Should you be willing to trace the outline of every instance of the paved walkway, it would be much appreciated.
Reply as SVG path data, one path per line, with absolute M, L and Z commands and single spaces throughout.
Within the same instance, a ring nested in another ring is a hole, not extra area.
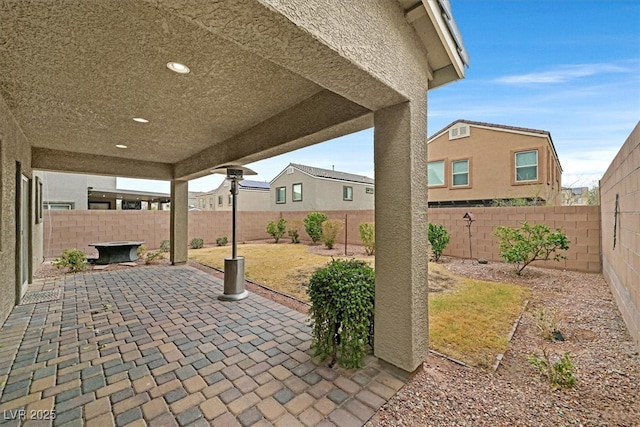
M 402 381 L 384 371 L 373 357 L 367 357 L 367 367 L 354 372 L 338 368 L 330 369 L 310 359 L 310 331 L 304 315 L 255 294 L 240 302 L 221 302 L 215 297 L 222 292 L 222 281 L 191 267 L 145 267 L 68 276 L 35 283 L 28 291 L 47 291 L 41 298 L 55 298 L 55 290 L 62 289 L 62 299 L 16 306 L 0 331 L 0 424 L 32 426 L 206 426 L 298 426 L 360 426 L 403 385 Z M 28 421 L 33 415 L 42 418 L 52 414 L 55 410 L 55 420 Z

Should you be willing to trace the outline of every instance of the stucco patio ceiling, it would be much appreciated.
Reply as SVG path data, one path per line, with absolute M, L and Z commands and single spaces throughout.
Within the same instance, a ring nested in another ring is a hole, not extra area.
M 403 95 L 393 88 L 393 76 L 374 69 L 366 70 L 350 58 L 346 39 L 325 41 L 295 21 L 296 7 L 290 5 L 288 18 L 270 2 L 257 0 L 216 2 L 197 0 L 188 2 L 172 1 L 69 0 L 54 3 L 35 1 L 0 1 L 0 93 L 31 144 L 33 167 L 38 169 L 98 173 L 161 179 L 185 179 L 206 175 L 212 166 L 233 161 L 252 161 L 372 126 L 372 111 L 404 101 Z M 403 0 L 397 4 L 425 44 L 449 35 L 438 34 L 432 23 L 434 10 L 439 14 L 438 3 Z M 443 50 L 439 42 L 423 63 L 435 82 L 438 69 L 445 78 L 454 55 Z M 192 72 L 183 76 L 170 71 L 165 64 L 173 60 L 189 66 Z M 149 123 L 136 123 L 134 117 L 149 119 Z

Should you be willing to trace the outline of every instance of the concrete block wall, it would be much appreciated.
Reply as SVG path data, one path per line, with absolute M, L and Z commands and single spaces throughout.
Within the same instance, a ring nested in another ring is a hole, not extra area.
M 603 275 L 609 285 L 630 333 L 637 346 L 640 347 L 640 122 L 639 122 L 616 156 L 600 182 L 602 227 L 603 265 Z M 616 210 L 616 195 L 618 199 Z
M 485 258 L 491 261 L 502 261 L 499 252 L 499 240 L 492 234 L 498 226 L 519 227 L 524 220 L 530 224 L 543 223 L 552 229 L 561 228 L 570 241 L 570 248 L 565 254 L 568 260 L 539 262 L 532 264 L 548 268 L 573 270 L 596 273 L 601 272 L 600 247 L 600 214 L 598 206 L 538 206 L 532 207 L 446 208 L 434 208 L 429 210 L 428 218 L 430 222 L 445 225 L 451 236 L 451 241 L 443 254 L 463 258 L 470 257 L 469 241 L 467 221 L 462 218 L 466 212 L 472 212 L 476 219 L 471 226 L 473 258 Z
M 142 240 L 150 250 L 159 248 L 162 240 L 169 239 L 170 217 L 169 211 L 120 211 L 75 210 L 71 211 L 47 211 L 44 216 L 44 258 L 58 257 L 64 249 L 75 248 L 82 250 L 89 256 L 97 256 L 97 251 L 88 244 L 97 242 L 127 240 Z M 217 238 L 225 236 L 231 241 L 232 226 L 231 213 L 224 211 L 191 211 L 189 215 L 187 244 L 194 238 L 202 238 L 206 244 L 214 244 Z M 239 242 L 272 238 L 266 231 L 267 223 L 283 217 L 288 221 L 298 219 L 302 221 L 308 212 L 278 212 L 266 211 L 262 212 L 242 211 L 237 213 L 237 237 Z M 350 244 L 360 244 L 359 227 L 360 222 L 373 222 L 373 210 L 367 211 L 325 211 L 330 219 L 338 219 L 344 222 L 347 216 L 347 239 Z M 337 244 L 344 244 L 344 227 L 337 239 Z M 311 241 L 302 228 L 300 234 L 302 241 Z M 287 242 L 290 238 L 286 235 L 282 239 Z
M 462 218 L 467 211 L 472 211 L 477 219 L 471 226 L 474 259 L 480 257 L 500 262 L 498 239 L 492 233 L 500 225 L 515 227 L 526 221 L 530 223 L 544 223 L 553 229 L 562 228 L 569 238 L 571 247 L 567 254 L 568 259 L 560 262 L 535 263 L 544 267 L 583 271 L 596 273 L 601 271 L 600 252 L 600 212 L 597 206 L 567 206 L 561 207 L 474 208 L 438 208 L 429 210 L 429 221 L 443 224 L 451 235 L 451 241 L 444 254 L 464 258 L 469 256 L 469 243 L 466 221 Z M 99 211 L 51 211 L 44 215 L 44 253 L 46 258 L 57 257 L 65 248 L 77 248 L 92 256 L 97 256 L 97 252 L 87 244 L 102 241 L 133 240 L 144 240 L 148 249 L 158 249 L 162 240 L 169 238 L 169 211 Z M 189 211 L 189 227 L 188 242 L 195 237 L 203 238 L 206 244 L 214 244 L 217 238 L 224 236 L 231 240 L 231 212 L 213 211 Z M 288 221 L 303 220 L 307 212 L 243 212 L 238 212 L 238 242 L 272 238 L 266 232 L 267 223 L 283 217 Z M 359 233 L 359 223 L 374 221 L 374 210 L 353 211 L 326 211 L 328 218 L 347 222 L 347 239 L 349 244 L 361 244 Z M 344 244 L 344 227 L 337 237 L 336 245 Z M 303 228 L 300 232 L 302 242 L 310 242 L 309 238 Z M 290 240 L 286 234 L 281 240 Z

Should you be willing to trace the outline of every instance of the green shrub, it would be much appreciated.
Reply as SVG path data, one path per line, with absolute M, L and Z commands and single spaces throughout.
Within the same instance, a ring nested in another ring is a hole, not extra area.
M 543 349 L 543 359 L 535 355 L 530 355 L 528 358 L 528 362 L 539 369 L 540 372 L 546 377 L 553 388 L 564 387 L 570 387 L 574 385 L 576 381 L 574 374 L 575 367 L 573 363 L 569 352 L 565 352 L 561 358 L 553 364 L 546 349 Z
M 142 258 L 147 250 L 146 246 L 144 245 L 140 245 L 137 249 L 137 254 L 138 258 Z
M 292 243 L 300 243 L 300 234 L 299 236 L 300 231 L 303 227 L 303 225 L 302 221 L 298 220 L 294 220 L 289 223 L 289 224 L 287 232 L 289 237 L 290 237 Z
M 553 232 L 544 224 L 536 224 L 532 226 L 523 221 L 521 228 L 513 228 L 501 226 L 497 227 L 494 233 L 499 239 L 500 243 L 500 254 L 507 263 L 511 263 L 516 265 L 516 274 L 520 275 L 523 269 L 532 262 L 536 260 L 549 260 L 552 255 L 554 260 L 559 261 L 567 257 L 557 252 L 561 250 L 565 251 L 569 249 L 569 242 L 566 236 L 560 228 Z
M 359 224 L 359 231 L 361 240 L 365 249 L 367 255 L 375 255 L 375 223 L 369 222 Z
M 202 248 L 204 245 L 204 240 L 201 238 L 195 238 L 193 239 L 192 239 L 190 244 L 191 248 L 196 249 Z
M 64 268 L 68 268 L 68 271 L 73 273 L 82 271 L 88 268 L 89 265 L 86 256 L 81 250 L 75 249 L 65 249 L 59 258 L 54 259 L 52 263 L 56 268 L 60 269 Z
M 145 261 L 146 264 L 150 264 L 157 260 L 165 259 L 166 253 L 161 249 L 155 251 L 151 251 L 146 254 Z
M 327 215 L 321 212 L 311 212 L 305 217 L 304 222 L 305 230 L 311 239 L 314 244 L 321 240 L 322 236 L 322 223 L 327 220 Z
M 228 242 L 228 238 L 225 236 L 221 236 L 223 237 L 218 237 L 216 240 L 216 244 L 219 246 L 225 246 Z
M 440 258 L 444 250 L 448 244 L 450 240 L 450 236 L 448 232 L 444 226 L 440 224 L 428 223 L 428 239 L 430 243 L 432 252 L 436 263 Z
M 160 246 L 160 250 L 163 252 L 169 252 L 170 250 L 170 240 L 162 240 Z
M 335 243 L 338 234 L 342 228 L 342 221 L 338 220 L 327 220 L 322 223 L 322 240 L 325 245 L 328 249 L 332 249 Z
M 286 230 L 286 225 L 287 221 L 283 218 L 280 218 L 277 223 L 271 220 L 267 225 L 267 233 L 271 235 L 274 239 L 276 244 L 280 241 L 279 240 L 284 234 Z
M 332 260 L 326 267 L 319 269 L 311 276 L 308 289 L 311 305 L 309 312 L 312 323 L 312 346 L 315 356 L 320 356 L 321 360 L 331 357 L 330 367 L 337 361 L 343 366 L 349 368 L 357 368 L 362 366 L 367 343 L 372 344 L 375 286 L 374 270 L 363 261 L 357 260 Z

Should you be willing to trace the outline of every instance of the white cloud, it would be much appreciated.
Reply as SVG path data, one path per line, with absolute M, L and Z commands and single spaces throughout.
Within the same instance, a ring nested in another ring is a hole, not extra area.
M 613 64 L 601 63 L 593 64 L 562 65 L 553 70 L 548 71 L 515 75 L 500 77 L 493 81 L 505 84 L 547 84 L 564 83 L 579 78 L 592 76 L 600 74 L 630 72 L 630 69 Z

